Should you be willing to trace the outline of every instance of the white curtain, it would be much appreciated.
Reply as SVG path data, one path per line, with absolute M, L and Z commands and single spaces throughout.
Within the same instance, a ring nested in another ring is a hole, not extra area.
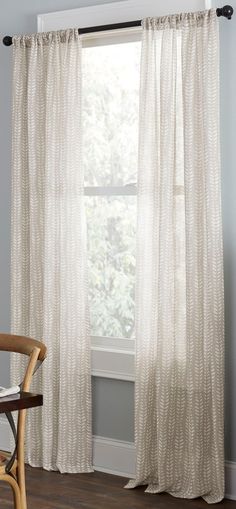
M 136 383 L 136 438 L 137 454 L 136 477 L 127 487 L 134 487 L 140 484 L 148 485 L 146 492 L 153 493 L 165 491 L 177 497 L 192 498 L 201 496 L 209 503 L 219 502 L 224 496 L 223 408 L 223 368 L 224 344 L 222 238 L 221 215 L 219 144 L 218 77 L 218 25 L 215 10 L 144 20 L 141 74 L 139 173 L 138 180 L 138 236 L 136 336 L 137 340 Z
M 86 238 L 83 197 L 84 182 L 81 161 L 81 45 L 77 29 L 19 37 L 14 37 L 13 118 L 12 224 L 12 333 L 27 335 L 45 342 L 48 348 L 48 357 L 41 372 L 36 373 L 33 389 L 44 396 L 44 408 L 31 410 L 27 428 L 27 461 L 32 465 L 65 472 L 88 472 L 92 471 L 91 436 L 91 394 L 90 347 L 87 296 L 86 255 Z M 19 382 L 22 369 L 21 360 L 12 359 L 12 381 Z

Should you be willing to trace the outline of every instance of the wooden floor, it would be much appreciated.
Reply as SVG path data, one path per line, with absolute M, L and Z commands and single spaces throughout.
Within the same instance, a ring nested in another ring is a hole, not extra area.
M 82 474 L 78 475 L 72 474 L 66 475 L 53 472 L 47 472 L 40 469 L 27 468 L 28 509 L 142 509 L 205 509 L 210 506 L 200 499 L 192 500 L 183 500 L 177 499 L 166 494 L 156 495 L 145 494 L 143 488 L 138 488 L 134 490 L 126 490 L 122 488 L 128 480 L 123 478 L 98 472 L 90 474 Z M 12 496 L 9 488 L 1 481 L 0 490 L 0 509 L 6 509 L 13 508 Z M 236 509 L 236 502 L 226 500 L 213 507 Z

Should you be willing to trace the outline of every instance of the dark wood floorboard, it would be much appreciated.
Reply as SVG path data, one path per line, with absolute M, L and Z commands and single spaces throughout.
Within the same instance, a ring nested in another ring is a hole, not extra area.
M 26 471 L 27 481 L 28 503 L 28 509 L 142 509 L 205 509 L 210 506 L 200 499 L 190 500 L 177 499 L 166 494 L 156 495 L 145 494 L 143 486 L 134 490 L 128 490 L 122 489 L 128 479 L 98 472 L 90 474 L 61 474 L 27 467 Z M 1 482 L 0 489 L 0 509 L 13 509 L 13 504 L 11 491 L 5 483 Z M 224 509 L 236 509 L 236 501 L 225 500 L 219 504 L 212 506 Z

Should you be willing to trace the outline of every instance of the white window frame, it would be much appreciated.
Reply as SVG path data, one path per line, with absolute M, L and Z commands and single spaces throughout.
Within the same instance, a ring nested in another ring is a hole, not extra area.
M 165 0 L 165 2 L 158 2 L 155 0 L 124 0 L 122 1 L 74 9 L 41 14 L 37 16 L 37 28 L 38 32 L 43 32 L 71 28 L 80 28 L 132 21 L 150 16 L 160 16 L 180 12 L 196 11 L 210 8 L 215 6 L 214 0 L 172 0 Z M 135 364 L 134 360 L 135 348 L 135 340 L 123 339 L 92 337 L 92 375 L 108 378 L 130 381 L 135 381 Z M 87 39 L 86 46 L 94 37 L 101 42 L 105 37 L 107 42 L 109 37 L 114 41 L 114 35 L 118 37 L 126 33 L 129 41 L 134 37 L 141 36 L 141 27 L 136 27 L 131 29 L 119 30 L 94 34 L 85 34 L 82 38 Z M 121 190 L 123 195 L 136 195 L 135 187 L 128 185 L 123 187 L 110 188 L 110 194 L 120 194 Z M 84 190 L 86 195 L 107 195 L 109 188 L 101 187 L 88 187 Z

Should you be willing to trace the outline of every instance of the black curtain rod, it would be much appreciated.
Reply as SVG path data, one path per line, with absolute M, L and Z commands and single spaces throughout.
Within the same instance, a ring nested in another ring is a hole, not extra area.
M 95 32 L 99 32 L 119 29 L 130 28 L 134 27 L 141 26 L 142 21 L 141 20 L 138 20 L 134 21 L 114 24 L 103 25 L 78 29 L 79 33 L 82 34 L 90 33 Z M 218 17 L 222 16 L 230 20 L 233 14 L 234 10 L 232 6 L 226 5 L 225 7 L 219 8 L 216 9 L 216 13 Z M 11 46 L 12 44 L 12 37 L 10 36 L 5 36 L 2 41 L 5 46 Z

